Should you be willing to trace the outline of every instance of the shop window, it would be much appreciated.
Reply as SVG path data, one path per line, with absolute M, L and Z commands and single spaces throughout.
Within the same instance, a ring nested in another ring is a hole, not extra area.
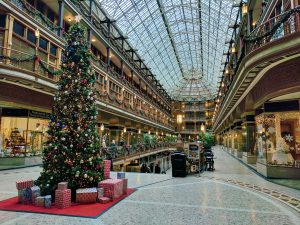
M 39 41 L 39 47 L 47 51 L 47 47 L 48 41 L 42 38 L 40 38 Z
M 0 14 L 0 26 L 1 28 L 5 28 L 6 16 L 7 15 Z
M 33 31 L 29 30 L 27 32 L 27 40 L 34 44 L 36 43 L 36 39 L 35 34 Z
M 56 57 L 57 51 L 57 46 L 56 46 L 51 43 L 50 44 L 50 54 L 55 55 Z
M 19 34 L 18 35 L 23 37 L 24 35 L 25 27 L 21 24 L 16 21 L 14 21 L 13 27 L 13 31 L 15 34 Z
M 41 155 L 44 148 L 44 144 L 47 140 L 48 119 L 35 118 L 25 117 L 7 117 L 5 116 L 1 118 L 0 142 L 1 156 L 18 157 L 30 156 L 37 155 Z
M 300 160 L 300 128 L 299 123 L 300 113 L 296 111 L 294 112 L 281 112 L 269 114 L 265 113 L 260 115 L 256 117 L 257 137 L 257 144 L 256 146 L 260 160 L 270 165 L 277 166 L 286 166 L 290 167 L 299 165 L 295 162 Z

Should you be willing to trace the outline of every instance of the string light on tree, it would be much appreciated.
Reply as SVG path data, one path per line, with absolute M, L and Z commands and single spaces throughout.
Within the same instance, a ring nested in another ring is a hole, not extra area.
M 97 186 L 97 183 L 103 179 L 102 159 L 99 154 L 100 147 L 97 129 L 97 110 L 95 102 L 96 96 L 96 92 L 94 88 L 95 75 L 90 63 L 91 54 L 88 47 L 87 40 L 87 33 L 86 28 L 81 24 L 77 22 L 81 20 L 81 16 L 75 16 L 76 23 L 72 25 L 68 34 L 66 34 L 67 42 L 62 63 L 62 73 L 58 83 L 58 90 L 54 98 L 53 112 L 49 124 L 47 145 L 44 151 L 43 162 L 43 171 L 36 182 L 41 188 L 42 195 L 53 194 L 59 182 L 67 181 L 70 189 L 74 190 L 78 188 L 93 187 Z

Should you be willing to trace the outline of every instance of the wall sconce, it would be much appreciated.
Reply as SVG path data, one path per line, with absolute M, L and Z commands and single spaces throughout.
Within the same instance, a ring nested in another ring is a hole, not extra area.
M 224 87 L 225 85 L 223 81 L 222 80 L 221 87 Z
M 156 132 L 156 137 L 158 134 L 158 132 Z
M 92 42 L 96 42 L 96 38 L 95 40 L 93 37 Z
M 123 132 L 126 133 L 127 131 L 126 127 L 124 127 Z
M 141 134 L 141 129 L 139 129 L 138 132 L 138 134 Z
M 248 13 L 248 6 L 245 2 L 242 6 L 242 14 L 244 15 Z
M 151 133 L 150 129 L 148 132 L 149 136 Z
M 235 44 L 233 42 L 231 48 L 231 52 L 232 54 L 236 53 L 236 51 Z
M 100 130 L 103 131 L 104 131 L 104 124 L 102 123 L 100 127 Z
M 70 16 L 68 19 L 68 22 L 71 22 L 72 20 Z
M 40 37 L 40 33 L 39 29 L 36 29 L 35 32 L 35 37 L 38 38 Z
M 203 123 L 202 123 L 200 127 L 201 132 L 205 133 L 203 132 L 205 132 L 205 127 Z
M 108 79 L 107 75 L 106 77 L 105 75 L 105 81 L 109 80 Z
M 229 69 L 230 68 L 226 67 L 225 72 L 226 75 L 230 74 L 229 73 Z
M 177 117 L 177 123 L 180 124 L 182 123 L 183 117 L 182 115 L 178 114 Z

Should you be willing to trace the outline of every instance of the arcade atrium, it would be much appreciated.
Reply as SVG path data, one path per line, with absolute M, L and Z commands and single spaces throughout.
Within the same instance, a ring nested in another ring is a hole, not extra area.
M 196 224 L 219 225 L 235 224 L 242 225 L 300 225 L 300 0 L 0 0 L 0 225 L 52 224 L 147 225 L 183 225 Z

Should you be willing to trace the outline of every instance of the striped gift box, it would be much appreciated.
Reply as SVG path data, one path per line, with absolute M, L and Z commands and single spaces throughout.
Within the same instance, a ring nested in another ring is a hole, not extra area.
M 67 189 L 61 190 L 57 189 L 55 192 L 55 206 L 60 209 L 62 209 L 66 208 L 71 207 L 71 189 Z
M 97 188 L 81 188 L 76 190 L 76 202 L 79 203 L 95 203 L 97 200 L 98 192 Z
M 113 200 L 119 197 L 123 194 L 123 181 L 120 179 L 109 179 L 102 181 L 98 183 L 98 187 L 100 187 L 104 189 L 104 197 L 107 197 L 112 199 Z
M 16 186 L 17 190 L 21 190 L 27 188 L 29 188 L 33 186 L 33 180 L 31 179 L 24 179 L 26 180 L 21 180 L 16 182 Z
M 104 171 L 103 176 L 104 174 L 104 179 L 109 179 L 110 178 L 110 174 L 111 160 L 105 160 L 103 161 L 104 165 Z
M 59 190 L 63 190 L 68 189 L 68 182 L 61 182 L 59 183 L 58 184 L 57 190 L 58 189 Z

